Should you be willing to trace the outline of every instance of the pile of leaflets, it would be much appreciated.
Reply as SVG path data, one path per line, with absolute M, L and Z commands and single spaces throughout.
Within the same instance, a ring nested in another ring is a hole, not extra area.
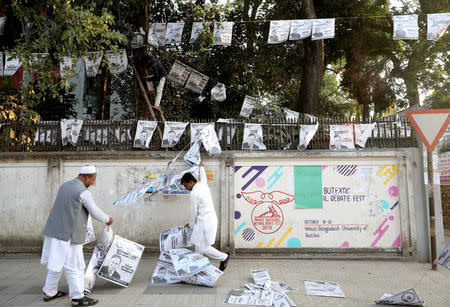
M 269 306 L 280 307 L 284 306 L 289 307 L 296 307 L 295 303 L 286 294 L 290 292 L 298 290 L 285 283 L 271 280 L 267 270 L 252 270 L 251 273 L 254 283 L 248 283 L 244 285 L 246 289 L 231 289 L 226 296 L 224 303 L 231 304 L 261 306 Z
M 202 255 L 185 248 L 191 246 L 190 237 L 192 229 L 183 227 L 177 227 L 166 230 L 160 234 L 160 247 L 161 253 L 157 264 L 151 279 L 151 284 L 171 284 L 181 282 L 196 285 L 213 287 L 223 272 L 211 264 L 208 259 Z

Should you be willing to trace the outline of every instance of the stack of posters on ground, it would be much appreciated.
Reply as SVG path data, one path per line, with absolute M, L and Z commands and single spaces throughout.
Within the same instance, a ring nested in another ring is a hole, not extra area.
M 143 252 L 144 246 L 126 239 L 114 234 L 110 226 L 106 226 L 96 244 L 91 258 L 85 270 L 85 293 L 90 293 L 98 276 L 113 283 L 120 285 L 124 287 L 128 287 L 135 273 Z
M 413 288 L 394 295 L 387 293 L 383 294 L 383 295 L 380 299 L 375 301 L 376 304 L 392 305 L 415 306 L 426 306 L 426 302 L 425 301 L 421 301 Z
M 346 296 L 344 294 L 338 283 L 321 281 L 311 280 L 305 280 L 304 282 L 305 284 L 306 292 L 308 295 L 321 296 L 336 297 L 340 297 L 342 298 Z
M 295 303 L 287 296 L 287 293 L 298 290 L 285 283 L 271 280 L 270 276 L 267 270 L 252 270 L 251 273 L 253 279 L 253 283 L 245 283 L 245 289 L 233 289 L 228 292 L 223 303 L 230 304 L 261 306 L 288 307 L 296 307 Z
M 151 279 L 151 284 L 170 284 L 182 282 L 195 285 L 213 287 L 219 278 L 224 273 L 209 263 L 209 259 L 184 247 L 192 246 L 190 239 L 191 229 L 184 227 L 176 227 L 166 230 L 160 234 L 160 247 L 161 253 L 157 264 Z

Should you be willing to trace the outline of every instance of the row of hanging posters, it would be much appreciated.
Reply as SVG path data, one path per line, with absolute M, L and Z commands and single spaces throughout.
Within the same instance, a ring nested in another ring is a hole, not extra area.
M 314 40 L 334 38 L 335 34 L 335 18 L 328 18 L 325 19 L 274 20 L 270 22 L 267 44 L 275 44 L 284 42 L 288 40 L 300 40 L 309 37 Z M 148 41 L 150 45 L 157 46 L 161 46 L 181 43 L 185 22 L 170 22 L 168 23 L 151 23 L 149 27 L 149 32 Z M 393 29 L 393 39 L 417 40 L 419 35 L 418 20 L 418 15 L 397 15 L 393 17 L 394 26 Z M 450 22 L 450 13 L 427 14 L 427 39 L 435 41 L 444 34 Z M 234 22 L 215 22 L 213 29 L 213 45 L 231 45 Z M 198 38 L 213 22 L 193 22 L 189 43 L 194 43 Z
M 236 160 L 234 170 L 234 239 L 236 248 L 380 248 L 398 253 L 402 245 L 397 167 L 395 158 L 375 158 L 370 161 L 354 160 L 350 162 L 323 161 L 316 163 L 307 161 L 297 162 L 247 162 Z

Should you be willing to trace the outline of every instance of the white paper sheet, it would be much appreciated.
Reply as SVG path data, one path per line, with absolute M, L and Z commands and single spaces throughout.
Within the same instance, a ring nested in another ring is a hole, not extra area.
M 393 16 L 394 25 L 393 28 L 393 40 L 417 40 L 419 35 L 418 26 L 418 15 L 403 15 L 399 16 Z

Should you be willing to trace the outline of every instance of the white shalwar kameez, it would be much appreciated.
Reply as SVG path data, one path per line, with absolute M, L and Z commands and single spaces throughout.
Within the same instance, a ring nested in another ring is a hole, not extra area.
M 223 261 L 227 258 L 227 254 L 223 253 L 211 246 L 215 241 L 217 229 L 218 221 L 214 207 L 210 190 L 207 184 L 207 179 L 204 167 L 200 167 L 200 181 L 195 184 L 190 193 L 190 220 L 189 225 L 193 230 L 191 236 L 191 240 L 195 247 L 195 252 L 200 253 L 209 258 Z
M 48 236 L 44 236 L 44 241 L 41 259 L 41 264 L 46 264 L 48 272 L 45 285 L 42 290 L 48 296 L 53 296 L 57 294 L 58 288 L 58 284 L 63 268 L 65 273 L 69 288 L 69 295 L 71 299 L 79 299 L 84 297 L 84 271 L 85 265 L 83 253 L 83 244 L 72 244 L 70 240 L 66 241 L 61 240 Z M 86 190 L 80 194 L 80 199 L 82 204 L 87 210 L 91 216 L 100 221 L 106 223 L 109 221 L 109 216 L 104 213 L 95 203 L 89 190 Z

